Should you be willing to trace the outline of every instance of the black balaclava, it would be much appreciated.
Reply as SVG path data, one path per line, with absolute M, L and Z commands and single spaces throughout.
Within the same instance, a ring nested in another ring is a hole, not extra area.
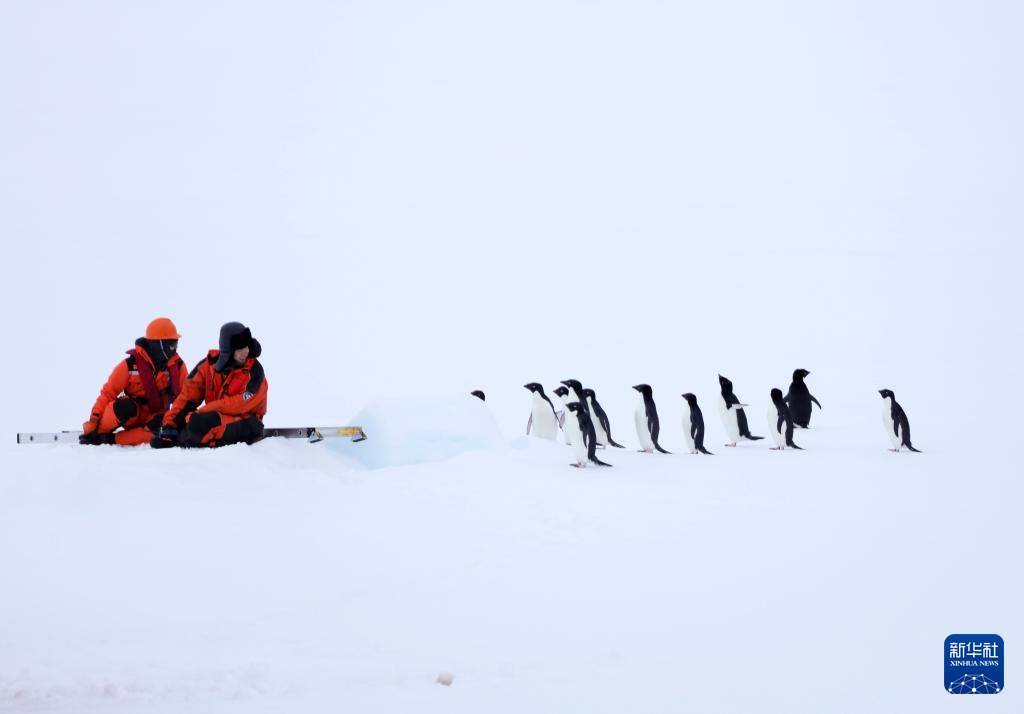
M 158 371 L 164 370 L 172 356 L 177 353 L 178 339 L 168 339 L 166 340 L 146 340 L 146 351 L 149 355 Z

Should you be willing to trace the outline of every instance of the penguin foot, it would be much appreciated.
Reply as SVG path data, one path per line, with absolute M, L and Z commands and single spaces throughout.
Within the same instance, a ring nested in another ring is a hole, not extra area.
M 728 443 L 723 446 L 730 447 L 735 447 L 738 445 L 734 442 L 732 443 Z
M 582 463 L 572 463 L 569 465 L 575 468 L 585 468 L 586 464 L 585 463 L 581 464 Z
M 769 449 L 774 451 L 776 450 L 780 450 L 780 451 L 784 448 L 782 447 L 769 447 Z

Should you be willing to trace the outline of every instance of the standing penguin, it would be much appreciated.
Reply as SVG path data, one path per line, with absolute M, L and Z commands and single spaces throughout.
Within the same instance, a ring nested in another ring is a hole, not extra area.
M 564 428 L 566 405 L 569 400 L 568 398 L 569 392 L 568 388 L 563 385 L 561 385 L 555 389 L 553 393 L 560 399 L 561 408 L 555 412 L 558 419 L 559 427 Z M 567 439 L 566 443 L 569 443 Z
M 638 436 L 643 452 L 652 453 L 656 450 L 661 453 L 670 454 L 657 443 L 660 431 L 660 423 L 652 393 L 652 388 L 646 384 L 640 384 L 632 387 L 639 393 L 640 397 L 635 410 L 635 423 Z
M 909 421 L 902 407 L 896 402 L 893 391 L 886 389 L 879 390 L 884 402 L 883 415 L 883 424 L 893 445 L 892 451 L 897 452 L 904 446 L 911 452 L 921 453 L 911 443 Z
M 544 392 L 542 385 L 538 383 L 529 383 L 523 386 L 532 393 L 532 405 L 530 417 L 528 421 L 526 433 L 530 434 L 531 430 L 536 437 L 552 440 L 556 439 L 558 428 L 558 421 L 553 404 Z
M 681 395 L 686 401 L 689 408 L 689 417 L 683 417 L 683 428 L 686 444 L 691 454 L 703 453 L 709 455 L 714 455 L 705 449 L 703 442 L 705 429 L 703 417 L 695 395 L 691 393 L 686 393 Z
M 583 406 L 578 402 L 572 401 L 566 404 L 567 416 L 565 423 L 565 430 L 570 439 L 575 459 L 573 466 L 579 468 L 585 468 L 589 461 L 602 466 L 611 466 L 595 458 L 593 440 L 588 446 L 585 439 L 586 427 L 590 420 Z
M 773 406 L 768 409 L 768 421 L 771 435 L 776 444 L 771 450 L 781 450 L 786 447 L 801 450 L 793 441 L 794 421 L 790 410 L 785 401 L 781 389 L 773 388 L 770 393 Z
M 582 423 L 576 416 L 580 414 L 578 402 L 573 401 L 566 404 L 566 419 L 564 425 L 567 441 L 572 448 L 574 454 L 575 460 L 572 466 L 579 468 L 583 468 L 587 466 L 588 458 L 587 448 L 584 443 Z
M 588 456 L 591 462 L 605 466 L 611 466 L 599 460 L 596 456 L 597 439 L 595 430 L 582 385 L 578 380 L 570 379 L 560 382 L 570 389 L 570 398 L 578 403 L 577 415 L 582 436 L 587 449 Z M 567 414 L 566 422 L 571 421 Z
M 719 412 L 731 442 L 725 445 L 735 447 L 739 438 L 753 441 L 763 439 L 759 436 L 754 436 L 750 433 L 746 415 L 739 400 L 733 391 L 733 383 L 728 379 L 719 374 L 719 380 L 721 388 L 721 393 L 719 403 Z
M 593 416 L 596 417 L 594 424 L 598 444 L 603 446 L 609 444 L 614 447 L 619 448 L 626 448 L 612 440 L 610 432 L 610 423 L 605 411 L 596 399 L 595 390 L 588 388 L 583 390 L 588 402 L 588 406 Z
M 812 410 L 812 402 L 821 409 L 820 403 L 810 392 L 804 381 L 805 377 L 811 373 L 807 370 L 803 369 L 796 369 L 793 374 L 793 380 L 785 397 L 787 403 L 790 409 L 794 423 L 801 428 L 808 428 Z

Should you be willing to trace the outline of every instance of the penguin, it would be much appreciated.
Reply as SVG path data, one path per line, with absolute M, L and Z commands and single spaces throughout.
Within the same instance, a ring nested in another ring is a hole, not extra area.
M 801 428 L 808 428 L 812 410 L 812 401 L 820 409 L 822 408 L 819 402 L 810 392 L 804 381 L 805 377 L 811 373 L 807 370 L 803 369 L 796 369 L 793 373 L 793 379 L 785 398 L 793 418 L 794 423 Z
M 896 452 L 900 451 L 902 447 L 906 447 L 910 452 L 921 453 L 918 449 L 912 446 L 908 419 L 902 407 L 896 402 L 893 391 L 882 388 L 879 392 L 883 399 L 884 404 L 883 413 L 883 424 L 893 445 L 892 451 Z
M 532 393 L 532 407 L 526 430 L 528 436 L 532 431 L 534 436 L 545 439 L 555 440 L 558 430 L 558 421 L 553 404 L 544 392 L 542 385 L 534 382 L 523 386 Z
M 578 403 L 577 415 L 582 436 L 590 461 L 599 465 L 611 466 L 599 460 L 596 456 L 596 448 L 597 444 L 596 433 L 591 414 L 587 405 L 583 387 L 579 380 L 570 379 L 560 382 L 571 390 L 569 399 Z M 571 422 L 570 415 L 566 415 L 566 422 Z
M 656 450 L 661 453 L 670 454 L 657 443 L 660 431 L 660 424 L 655 403 L 652 394 L 652 388 L 646 383 L 632 386 L 640 395 L 635 412 L 635 423 L 638 436 L 643 452 L 652 453 Z
M 703 443 L 705 428 L 703 417 L 695 395 L 691 393 L 685 393 L 681 395 L 687 402 L 689 409 L 689 416 L 682 419 L 685 441 L 691 454 L 703 453 L 709 455 L 714 455 L 705 449 Z
M 626 448 L 612 440 L 610 432 L 610 423 L 605 411 L 596 399 L 595 390 L 588 388 L 583 390 L 588 402 L 588 406 L 592 414 L 597 419 L 594 423 L 598 444 L 602 446 L 610 445 L 617 448 Z
M 558 419 L 559 427 L 564 428 L 566 405 L 568 399 L 569 391 L 567 387 L 563 386 L 560 386 L 555 389 L 553 393 L 560 399 L 561 409 L 556 411 L 556 415 Z M 569 443 L 567 439 L 566 443 Z
M 577 468 L 582 468 L 586 467 L 588 460 L 587 448 L 584 444 L 582 422 L 582 420 L 577 418 L 579 413 L 579 402 L 568 402 L 565 407 L 567 413 L 567 417 L 564 428 L 566 433 L 567 440 L 573 450 L 575 461 L 572 465 Z
M 719 412 L 731 442 L 725 445 L 735 447 L 739 438 L 754 441 L 765 438 L 760 436 L 755 436 L 750 433 L 746 415 L 742 407 L 746 405 L 740 403 L 733 391 L 733 383 L 728 379 L 719 374 L 719 380 L 721 388 L 721 394 L 719 402 Z
M 585 468 L 589 461 L 602 466 L 611 466 L 596 458 L 593 454 L 593 440 L 589 446 L 585 443 L 586 424 L 590 421 L 584 407 L 578 401 L 571 401 L 566 404 L 567 416 L 565 423 L 565 431 L 570 438 L 575 460 L 571 465 L 577 468 Z
M 482 401 L 486 401 L 485 393 L 481 390 L 475 390 L 471 392 L 471 395 L 476 397 Z
M 771 435 L 777 447 L 769 447 L 773 450 L 783 450 L 786 446 L 802 451 L 802 447 L 797 446 L 793 441 L 794 422 L 791 412 L 784 399 L 781 389 L 773 388 L 770 393 L 773 406 L 769 407 L 767 415 Z

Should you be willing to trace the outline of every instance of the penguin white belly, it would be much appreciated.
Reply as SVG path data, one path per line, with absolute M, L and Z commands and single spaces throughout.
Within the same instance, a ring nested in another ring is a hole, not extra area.
M 596 444 L 602 446 L 608 446 L 608 437 L 599 419 L 593 406 L 593 401 L 588 399 L 588 405 L 590 409 L 592 421 L 595 431 Z
M 563 397 L 559 397 L 561 404 L 561 410 L 559 413 L 559 418 L 562 422 L 562 428 L 566 446 L 567 445 L 571 445 L 572 443 L 568 430 L 568 419 L 574 415 L 566 408 L 567 400 Z
M 691 418 L 685 414 L 682 420 L 682 424 L 684 435 L 684 440 L 687 450 L 692 454 L 697 453 L 695 443 L 692 434 Z
M 585 445 L 582 433 L 579 426 L 579 421 L 577 415 L 572 412 L 567 412 L 566 416 L 565 427 L 566 437 L 570 442 L 576 464 L 582 467 L 587 465 L 589 459 L 588 455 L 588 451 Z
M 899 450 L 902 445 L 902 435 L 898 434 L 898 427 L 894 427 L 894 421 L 892 417 L 892 407 L 890 399 L 886 398 L 883 402 L 883 425 L 894 449 Z
M 719 412 L 730 443 L 734 444 L 738 442 L 739 438 L 739 427 L 738 423 L 737 412 L 735 408 L 730 409 L 721 395 L 719 395 Z
M 785 449 L 785 435 L 786 425 L 785 420 L 782 421 L 781 428 L 779 428 L 778 410 L 773 406 L 768 408 L 767 415 L 769 430 L 777 448 Z
M 635 409 L 635 424 L 639 442 L 643 451 L 650 452 L 654 452 L 654 445 L 652 440 L 647 422 L 646 407 L 642 399 Z
M 540 438 L 552 440 L 556 438 L 558 429 L 556 418 L 552 409 L 548 402 L 535 393 L 533 397 L 532 414 L 532 435 Z

